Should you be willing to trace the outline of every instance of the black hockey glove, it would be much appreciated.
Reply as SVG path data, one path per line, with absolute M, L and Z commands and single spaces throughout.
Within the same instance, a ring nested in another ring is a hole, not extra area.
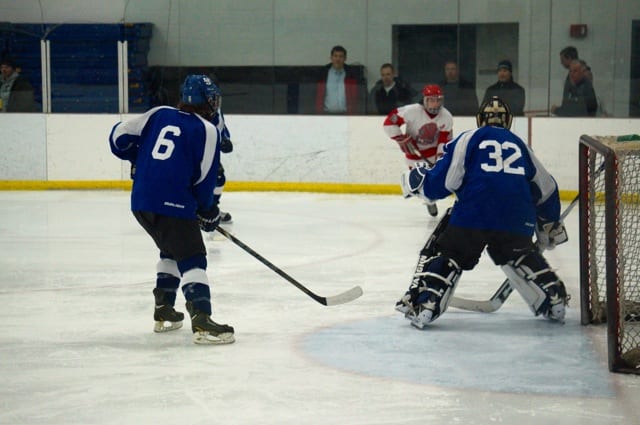
M 197 211 L 197 215 L 199 224 L 201 230 L 207 232 L 213 232 L 218 227 L 221 218 L 219 209 L 217 205 L 213 205 L 210 209 L 206 210 L 201 210 Z
M 231 140 L 226 138 L 221 140 L 220 149 L 222 153 L 229 153 L 233 151 L 233 145 Z

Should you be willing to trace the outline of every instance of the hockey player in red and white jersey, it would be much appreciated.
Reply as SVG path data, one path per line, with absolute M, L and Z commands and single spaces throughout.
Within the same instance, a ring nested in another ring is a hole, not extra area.
M 411 170 L 417 162 L 427 162 L 432 165 L 443 155 L 443 145 L 453 139 L 453 118 L 450 112 L 443 106 L 444 96 L 440 87 L 435 84 L 428 84 L 422 89 L 423 99 L 422 104 L 416 103 L 396 108 L 387 115 L 383 127 L 387 135 L 397 143 L 405 155 L 408 166 Z M 427 206 L 430 216 L 438 216 L 438 211 L 435 202 L 427 201 Z

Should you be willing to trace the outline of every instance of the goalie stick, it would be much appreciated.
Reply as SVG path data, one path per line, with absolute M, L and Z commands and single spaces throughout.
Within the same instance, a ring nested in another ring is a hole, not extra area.
M 481 312 L 484 313 L 491 313 L 497 311 L 504 303 L 513 291 L 513 288 L 510 284 L 509 279 L 506 279 L 490 299 L 485 301 L 479 301 L 461 298 L 453 296 L 449 302 L 449 306 L 464 310 Z M 561 215 L 559 220 L 563 221 L 579 201 L 580 194 L 578 193 Z
M 360 286 L 356 286 L 342 293 L 333 296 L 325 297 L 316 294 L 279 268 L 241 241 L 236 237 L 221 227 L 217 227 L 216 230 L 228 239 L 244 250 L 289 282 L 320 304 L 327 306 L 337 305 L 350 302 L 361 296 L 363 292 Z

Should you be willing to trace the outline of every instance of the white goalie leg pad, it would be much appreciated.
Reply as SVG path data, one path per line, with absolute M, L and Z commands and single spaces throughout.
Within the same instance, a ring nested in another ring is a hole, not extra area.
M 523 298 L 535 315 L 540 315 L 540 309 L 545 301 L 547 296 L 543 290 L 531 280 L 527 279 L 526 274 L 522 269 L 513 267 L 514 266 L 508 264 L 500 267 L 508 278 L 511 284 Z
M 521 295 L 535 315 L 543 314 L 546 318 L 563 322 L 565 314 L 565 309 L 568 299 L 564 285 L 558 278 L 555 273 L 548 265 L 545 259 L 537 252 L 533 252 L 524 255 L 514 262 L 503 265 L 502 269 L 509 279 L 512 285 Z

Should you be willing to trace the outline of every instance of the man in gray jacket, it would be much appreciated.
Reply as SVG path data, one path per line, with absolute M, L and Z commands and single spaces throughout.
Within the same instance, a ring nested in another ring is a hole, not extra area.
M 586 65 L 578 59 L 573 59 L 569 65 L 569 77 L 570 83 L 564 88 L 562 103 L 559 107 L 553 105 L 551 109 L 552 114 L 559 116 L 571 117 L 588 116 L 592 117 L 596 115 L 598 104 L 594 88 L 590 80 L 586 75 Z

